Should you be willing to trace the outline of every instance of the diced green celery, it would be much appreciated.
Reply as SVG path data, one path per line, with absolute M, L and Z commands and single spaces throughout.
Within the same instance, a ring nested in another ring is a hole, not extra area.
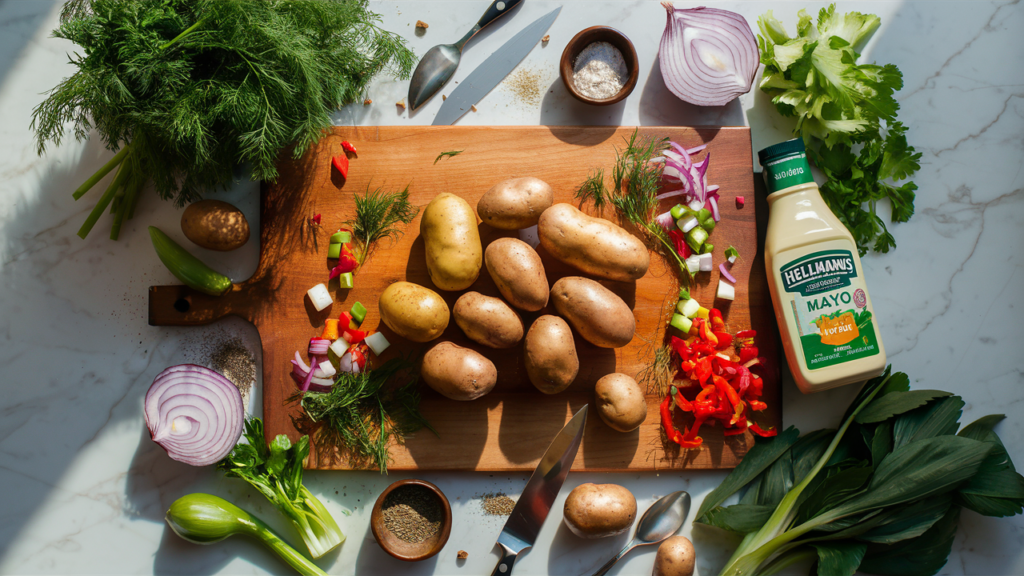
M 350 312 L 353 318 L 358 324 L 362 323 L 368 310 L 361 303 L 357 301 L 352 306 Z
M 710 243 L 705 243 L 703 247 L 702 253 L 705 254 L 711 254 L 714 248 L 714 245 Z
M 327 257 L 330 259 L 336 259 L 340 258 L 341 249 L 343 244 L 333 243 L 329 244 Z
M 700 308 L 699 303 L 694 299 L 690 299 L 685 302 L 680 312 L 688 318 L 693 318 L 697 313 Z
M 346 231 L 338 231 L 331 236 L 329 243 L 332 244 L 341 244 L 351 242 L 351 234 Z
M 687 210 L 683 205 L 677 204 L 672 208 L 670 212 L 673 220 L 677 220 L 681 218 L 685 214 Z
M 697 218 L 701 223 L 707 219 L 712 216 L 711 211 L 706 208 L 703 208 L 697 212 Z
M 685 239 L 690 248 L 695 252 L 699 253 L 701 247 L 708 238 L 708 233 L 703 229 L 699 227 L 695 227 L 687 233 Z
M 680 314 L 674 314 L 670 322 L 670 325 L 685 334 L 689 332 L 692 325 L 692 321 L 688 318 Z
M 685 215 L 675 222 L 677 226 L 683 233 L 687 233 L 691 230 L 699 225 L 698 221 L 694 216 L 690 215 Z
M 352 272 L 348 272 L 342 274 L 338 276 L 339 284 L 340 289 L 350 289 L 354 287 L 354 280 Z
M 716 224 L 713 218 L 708 218 L 701 223 L 701 226 L 709 233 L 714 230 Z

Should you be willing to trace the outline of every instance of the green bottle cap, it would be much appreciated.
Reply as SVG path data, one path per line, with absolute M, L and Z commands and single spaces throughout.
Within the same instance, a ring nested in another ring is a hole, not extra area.
M 806 155 L 806 150 L 802 139 L 794 139 L 770 146 L 758 152 L 759 161 L 763 168 L 766 184 L 769 194 L 793 186 L 814 182 Z

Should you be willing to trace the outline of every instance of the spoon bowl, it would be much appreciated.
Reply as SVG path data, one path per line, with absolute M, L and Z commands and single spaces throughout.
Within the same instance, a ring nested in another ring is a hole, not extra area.
M 691 499 L 688 493 L 684 491 L 677 491 L 662 497 L 648 508 L 638 522 L 633 539 L 615 556 L 595 572 L 592 576 L 604 576 L 613 565 L 635 547 L 660 543 L 675 534 L 684 524 L 691 505 Z

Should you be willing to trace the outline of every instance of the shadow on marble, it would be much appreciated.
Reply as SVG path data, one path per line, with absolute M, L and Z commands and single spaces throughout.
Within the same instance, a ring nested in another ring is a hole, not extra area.
M 361 543 L 355 563 L 355 574 L 399 574 L 412 576 L 433 574 L 439 558 L 444 553 L 443 551 L 433 557 L 417 562 L 407 562 L 396 559 L 384 552 L 369 532 Z M 453 546 L 450 540 L 446 548 Z
M 60 7 L 48 2 L 0 2 L 0 27 L 5 31 L 0 36 L 0 54 L 5 55 L 0 60 L 0 85 L 14 66 L 18 63 L 21 53 L 33 46 L 32 38 L 36 36 L 38 30 L 45 22 L 49 21 L 51 12 L 60 10 Z
M 683 101 L 670 92 L 661 73 L 659 60 L 655 58 L 640 95 L 639 112 L 640 125 L 645 126 L 742 126 L 746 125 L 744 112 L 739 97 L 720 107 L 707 107 L 697 106 Z
M 550 515 L 552 521 L 558 521 L 558 528 L 550 544 L 547 561 L 547 574 L 591 574 L 621 549 L 631 539 L 635 524 L 622 534 L 607 538 L 593 539 L 583 539 L 572 533 L 562 519 L 561 510 L 555 509 Z M 637 519 L 643 511 L 638 509 Z
M 559 130 L 554 126 L 607 126 L 608 130 L 601 141 L 592 141 L 596 133 L 588 132 L 588 145 L 596 145 L 614 135 L 615 130 L 621 123 L 629 98 L 608 106 L 595 106 L 581 102 L 569 93 L 560 77 L 556 77 L 547 89 L 541 103 L 540 124 L 551 127 L 552 134 L 568 143 L 573 143 L 571 139 L 562 138 L 580 134 L 571 130 Z

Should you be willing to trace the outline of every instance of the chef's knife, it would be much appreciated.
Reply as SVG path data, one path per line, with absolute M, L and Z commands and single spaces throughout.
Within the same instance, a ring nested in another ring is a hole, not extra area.
M 492 90 L 524 59 L 545 34 L 560 12 L 559 7 L 529 25 L 502 46 L 467 76 L 443 103 L 432 124 L 437 125 L 451 125 Z
M 585 404 L 556 436 L 549 446 L 522 493 L 496 542 L 502 548 L 502 557 L 491 576 L 508 576 L 519 554 L 526 549 L 532 547 L 576 456 L 581 441 L 586 419 L 587 408 Z

